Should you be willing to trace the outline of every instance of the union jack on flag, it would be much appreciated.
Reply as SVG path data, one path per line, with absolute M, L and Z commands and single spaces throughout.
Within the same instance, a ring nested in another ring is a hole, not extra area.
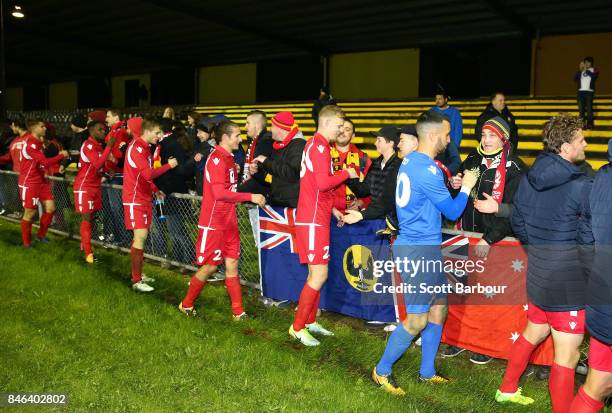
M 281 212 L 277 211 L 266 205 L 266 207 L 260 208 L 259 227 L 259 241 L 261 249 L 272 249 L 288 241 L 291 253 L 296 253 L 295 246 L 297 241 L 296 237 L 295 218 L 295 208 L 283 208 Z

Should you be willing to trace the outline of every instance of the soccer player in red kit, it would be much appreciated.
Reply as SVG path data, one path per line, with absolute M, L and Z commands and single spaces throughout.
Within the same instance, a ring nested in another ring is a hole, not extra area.
M 133 138 L 126 151 L 124 169 L 124 180 L 122 196 L 124 211 L 124 219 L 126 230 L 133 230 L 133 240 L 131 250 L 131 274 L 132 288 L 137 291 L 144 292 L 149 292 L 155 289 L 146 283 L 154 280 L 142 274 L 142 267 L 144 256 L 144 248 L 152 218 L 152 194 L 158 191 L 153 180 L 178 165 L 176 159 L 170 158 L 166 164 L 159 168 L 152 168 L 152 158 L 150 146 L 156 144 L 162 136 L 161 125 L 155 120 L 136 117 L 126 121 Z
M 22 157 L 18 182 L 19 191 L 24 211 L 21 223 L 23 246 L 29 249 L 31 242 L 31 236 L 32 220 L 36 212 L 39 200 L 43 204 L 44 212 L 40 218 L 40 225 L 37 237 L 39 241 L 46 241 L 46 233 L 52 221 L 55 210 L 55 205 L 50 184 L 45 175 L 45 169 L 60 162 L 69 154 L 63 149 L 57 156 L 50 158 L 46 158 L 43 151 L 43 140 L 46 130 L 45 123 L 41 120 L 27 121 L 28 134 L 24 135 L 24 143 L 22 147 Z
M 189 316 L 195 315 L 194 304 L 210 275 L 216 272 L 218 265 L 225 263 L 225 283 L 231 302 L 233 321 L 239 321 L 246 317 L 242 304 L 242 297 L 238 267 L 240 248 L 240 241 L 235 204 L 241 202 L 252 202 L 260 206 L 265 206 L 265 198 L 262 194 L 240 193 L 236 192 L 238 180 L 238 172 L 232 152 L 237 149 L 240 142 L 240 129 L 238 125 L 226 119 L 215 128 L 213 134 L 217 145 L 209 156 L 205 165 L 202 202 L 198 228 L 198 238 L 196 244 L 196 260 L 200 268 L 191 279 L 187 294 L 178 307 L 180 311 Z
M 80 151 L 80 156 L 78 164 L 78 172 L 74 182 L 73 188 L 76 212 L 81 215 L 80 233 L 81 239 L 81 245 L 85 254 L 85 261 L 90 264 L 94 264 L 94 258 L 91 244 L 92 222 L 93 214 L 102 208 L 101 183 L 102 176 L 101 173 L 102 169 L 113 147 L 115 139 L 111 138 L 103 152 L 101 143 L 104 141 L 105 133 L 105 127 L 103 123 L 98 121 L 93 121 L 88 125 L 89 137 L 82 145 Z
M 9 148 L 9 152 L 12 164 L 13 171 L 19 173 L 20 169 L 21 161 L 23 156 L 22 151 L 25 140 L 27 136 L 27 128 L 24 119 L 20 117 L 15 119 L 11 122 L 11 129 L 16 136 L 11 143 Z
M 330 225 L 333 205 L 335 197 L 335 188 L 349 178 L 357 178 L 357 174 L 353 168 L 345 169 L 334 175 L 330 151 L 330 146 L 342 131 L 345 115 L 338 106 L 330 105 L 323 108 L 320 112 L 317 132 L 304 148 L 300 174 L 300 189 L 296 217 L 297 248 L 301 263 L 308 263 L 308 277 L 300 296 L 295 320 L 289 329 L 289 335 L 307 346 L 315 346 L 321 344 L 309 333 L 313 333 L 330 336 L 334 334 L 315 321 L 320 298 L 320 291 L 328 275 Z

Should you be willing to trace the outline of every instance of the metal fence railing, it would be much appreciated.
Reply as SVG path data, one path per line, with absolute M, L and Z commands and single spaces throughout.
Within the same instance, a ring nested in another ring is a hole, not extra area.
M 146 257 L 160 262 L 195 271 L 195 243 L 197 236 L 198 221 L 202 197 L 188 194 L 173 194 L 166 198 L 163 210 L 165 218 L 159 216 L 157 210 L 153 208 L 153 220 L 145 249 Z M 92 242 L 97 245 L 129 252 L 133 233 L 125 229 L 123 219 L 123 208 L 121 195 L 122 187 L 118 185 L 102 184 L 102 209 L 96 214 L 92 228 Z M 56 205 L 56 211 L 51 228 L 54 232 L 80 240 L 79 233 L 80 217 L 74 210 L 73 180 L 49 176 Z M 237 210 L 239 228 L 241 240 L 241 255 L 239 265 L 240 276 L 246 284 L 258 288 L 260 284 L 258 257 L 253 230 L 249 218 L 250 206 L 238 205 Z M 0 210 L 5 209 L 4 217 L 14 220 L 20 220 L 23 211 L 18 191 L 17 174 L 7 171 L 0 171 Z

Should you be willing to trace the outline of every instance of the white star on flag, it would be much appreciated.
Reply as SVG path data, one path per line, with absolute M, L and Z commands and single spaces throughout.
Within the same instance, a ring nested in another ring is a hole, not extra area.
M 511 266 L 514 272 L 521 272 L 523 269 L 523 261 L 518 259 L 514 259 L 516 260 L 513 260 Z
M 528 304 L 524 304 L 526 305 L 523 305 L 523 309 L 524 311 L 528 311 Z
M 516 342 L 516 341 L 520 336 L 521 335 L 517 332 L 513 332 L 511 335 L 510 339 L 514 342 L 512 343 Z

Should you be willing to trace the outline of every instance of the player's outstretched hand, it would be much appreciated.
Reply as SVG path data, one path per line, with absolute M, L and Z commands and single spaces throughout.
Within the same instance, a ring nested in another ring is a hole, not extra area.
M 462 174 L 463 173 L 458 173 L 458 174 L 452 177 L 450 181 L 451 187 L 456 190 L 461 188 L 463 179 Z
M 251 202 L 258 205 L 260 207 L 264 207 L 266 204 L 266 199 L 263 195 L 259 194 L 252 194 L 251 197 Z
M 363 220 L 363 216 L 361 212 L 354 210 L 347 210 L 345 215 L 344 215 L 342 219 L 344 223 L 349 224 L 353 224 Z
M 348 168 L 347 170 L 349 174 L 349 179 L 351 179 L 358 178 L 359 176 L 356 171 L 352 168 Z
M 477 181 L 477 176 L 471 171 L 465 171 L 465 173 L 463 177 L 462 184 L 463 187 L 466 187 L 471 190 L 475 185 Z
M 171 168 L 175 168 L 178 164 L 176 158 L 172 157 L 168 159 L 168 164 L 170 164 Z
M 488 194 L 483 192 L 482 195 L 487 199 L 483 200 L 474 200 L 474 206 L 479 212 L 484 213 L 491 214 L 499 212 L 499 204 L 492 196 Z
M 64 150 L 60 151 L 60 154 L 62 154 L 64 158 L 68 158 L 69 156 L 69 155 L 68 151 Z

